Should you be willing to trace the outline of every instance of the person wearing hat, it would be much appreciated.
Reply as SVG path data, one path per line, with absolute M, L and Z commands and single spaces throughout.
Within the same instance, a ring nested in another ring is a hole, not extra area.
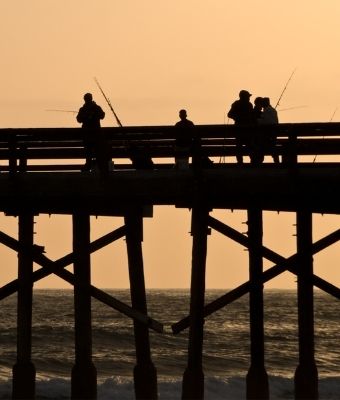
M 254 120 L 253 106 L 250 101 L 251 93 L 246 90 L 241 90 L 239 93 L 239 99 L 233 102 L 230 109 L 227 114 L 228 118 L 233 119 L 235 124 L 239 126 L 244 126 L 251 125 Z M 239 164 L 243 163 L 242 147 L 248 144 L 248 139 L 245 134 L 241 134 L 236 137 L 237 156 L 236 157 Z
M 106 164 L 108 161 L 108 156 L 106 153 L 106 147 L 103 138 L 101 138 L 99 130 L 101 126 L 100 121 L 105 117 L 105 113 L 100 106 L 96 104 L 91 93 L 87 93 L 83 96 L 84 104 L 80 109 L 76 117 L 77 122 L 82 123 L 82 128 L 85 129 L 84 141 L 84 145 L 86 156 L 86 162 L 81 171 L 90 171 L 93 163 L 93 158 L 96 158 L 97 164 L 100 170 L 106 170 Z

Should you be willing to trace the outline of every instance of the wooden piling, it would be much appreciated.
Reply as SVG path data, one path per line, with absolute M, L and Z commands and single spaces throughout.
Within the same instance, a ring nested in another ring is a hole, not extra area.
M 188 363 L 185 371 L 183 375 L 182 394 L 182 399 L 204 399 L 204 375 L 202 363 L 203 339 L 204 311 L 205 283 L 206 259 L 207 252 L 208 216 L 208 209 L 202 205 L 195 205 L 192 210 L 192 219 L 191 232 L 193 237 L 191 287 L 190 308 L 189 342 L 188 349 Z
M 297 293 L 298 301 L 298 322 L 299 344 L 299 363 L 295 372 L 295 399 L 310 399 L 308 400 L 318 399 L 318 373 L 314 356 L 314 315 L 313 292 L 313 284 L 312 280 L 313 274 L 313 259 L 311 250 L 312 244 L 312 213 L 308 211 L 297 211 L 297 241 L 298 263 Z
M 73 214 L 73 242 L 74 264 L 74 302 L 75 324 L 75 363 L 72 370 L 71 385 L 71 395 L 72 399 L 96 399 L 97 383 L 97 378 L 96 369 L 92 361 L 92 342 L 91 319 L 91 293 L 90 288 L 91 284 L 90 263 L 90 220 L 89 215 L 78 213 Z
M 132 307 L 146 315 L 147 315 L 147 307 L 142 250 L 143 230 L 143 220 L 141 210 L 131 210 L 125 215 L 126 237 L 126 242 L 128 259 L 131 299 Z M 149 334 L 148 326 L 134 319 L 134 329 L 136 356 L 136 364 L 134 368 L 134 382 L 135 396 L 137 400 L 147 399 L 154 400 L 158 399 L 157 380 L 157 372 L 151 358 Z
M 248 228 L 249 250 L 249 280 L 250 284 L 249 297 L 250 327 L 250 351 L 251 361 L 246 380 L 247 386 L 246 393 L 247 399 L 269 399 L 269 393 L 268 376 L 265 368 L 264 349 L 264 321 L 263 286 L 262 275 L 263 271 L 262 246 L 263 227 L 262 214 L 262 210 L 256 208 L 248 209 Z
M 30 251 L 33 245 L 34 223 L 34 216 L 28 213 L 19 215 L 18 219 L 19 227 L 19 243 L 20 247 L 18 253 L 18 285 L 17 308 L 17 361 L 13 368 L 13 378 L 12 395 L 13 399 L 35 399 L 35 376 L 36 374 L 35 367 L 31 360 L 32 340 L 32 309 L 33 287 L 32 281 L 33 265 L 32 256 Z

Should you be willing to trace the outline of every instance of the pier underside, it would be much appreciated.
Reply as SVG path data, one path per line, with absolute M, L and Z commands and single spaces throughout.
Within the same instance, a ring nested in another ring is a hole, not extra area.
M 117 170 L 102 178 L 97 173 L 65 172 L 32 172 L 18 173 L 10 177 L 5 173 L 0 174 L 0 210 L 14 214 L 20 212 L 73 214 L 74 210 L 83 211 L 91 215 L 123 215 L 129 207 L 145 207 L 145 216 L 150 213 L 150 205 L 174 205 L 178 207 L 191 208 L 198 198 L 212 209 L 216 208 L 235 209 L 247 209 L 255 206 L 263 210 L 288 211 L 307 209 L 311 212 L 336 214 L 340 213 L 340 171 L 339 164 L 326 164 L 300 164 L 292 168 L 270 164 L 264 164 L 259 166 L 231 164 L 218 165 L 202 170 L 198 177 L 192 168 L 184 170 L 171 169 L 149 170 Z

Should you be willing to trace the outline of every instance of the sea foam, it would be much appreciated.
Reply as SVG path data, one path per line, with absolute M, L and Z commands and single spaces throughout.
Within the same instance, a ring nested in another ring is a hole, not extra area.
M 243 400 L 246 396 L 246 383 L 245 378 L 235 377 L 226 379 L 227 378 L 207 378 L 205 381 L 205 400 Z M 133 381 L 130 379 L 117 377 L 107 379 L 98 384 L 98 400 L 107 400 L 111 399 L 128 400 L 135 400 Z M 57 379 L 38 380 L 36 384 L 36 400 L 70 400 L 70 380 L 66 379 L 56 378 Z M 270 395 L 270 399 L 275 400 L 294 400 L 294 383 L 292 379 L 274 376 L 269 376 Z M 328 377 L 320 379 L 319 384 L 319 400 L 338 400 L 340 391 L 340 377 Z M 176 379 L 172 380 L 158 381 L 159 396 L 159 400 L 177 400 L 181 399 L 181 380 Z M 0 399 L 11 399 L 11 380 L 6 381 L 0 381 Z

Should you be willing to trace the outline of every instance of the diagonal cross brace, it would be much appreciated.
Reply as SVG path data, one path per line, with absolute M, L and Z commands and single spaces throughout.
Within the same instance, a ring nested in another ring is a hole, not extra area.
M 292 255 L 286 259 L 286 258 L 271 250 L 264 246 L 260 250 L 263 257 L 264 257 L 278 265 L 271 268 L 264 272 L 266 278 L 265 282 L 275 277 L 286 270 L 296 275 L 298 273 L 296 265 L 297 259 L 297 254 Z M 208 223 L 210 227 L 216 230 L 248 248 L 249 248 L 249 241 L 248 237 L 240 233 L 234 229 L 212 217 L 209 217 Z M 338 229 L 313 244 L 311 250 L 313 255 L 321 251 L 340 240 L 340 229 Z M 315 286 L 329 294 L 339 299 L 340 299 L 340 289 L 321 278 L 316 275 L 313 275 L 312 279 Z M 280 272 L 279 264 L 282 264 L 283 270 Z
M 73 263 L 74 259 L 73 253 L 70 253 L 53 262 L 46 257 L 42 257 L 42 253 L 45 247 L 35 245 L 30 249 L 24 249 L 31 253 L 33 261 L 40 265 L 41 265 L 37 257 L 41 257 L 40 258 L 44 264 L 48 259 L 47 263 L 53 263 L 53 267 L 57 270 L 62 269 Z M 90 253 L 92 253 L 119 239 L 125 235 L 125 227 L 123 226 L 107 234 L 91 243 L 89 249 Z M 22 247 L 19 241 L 0 231 L 0 242 L 6 246 L 17 252 L 21 250 Z M 16 292 L 18 287 L 18 280 L 16 279 L 0 288 L 0 300 Z M 50 269 L 42 268 L 33 272 L 33 283 L 55 272 Z
M 267 248 L 262 246 L 261 250 L 262 256 L 277 264 L 262 273 L 262 282 L 264 283 L 272 279 L 287 270 L 296 275 L 298 273 L 296 265 L 298 258 L 298 253 L 286 258 Z M 204 318 L 241 297 L 249 292 L 250 288 L 250 281 L 248 281 L 208 304 L 204 308 Z M 225 224 L 210 216 L 208 219 L 208 225 L 219 232 L 248 248 L 249 246 L 249 241 L 248 237 L 242 234 Z M 312 254 L 316 254 L 339 240 L 340 240 L 340 229 L 339 229 L 319 240 L 312 245 L 311 250 Z M 313 274 L 312 281 L 315 286 L 340 300 L 340 289 L 319 277 Z M 172 331 L 176 334 L 190 326 L 190 316 L 187 316 L 178 322 L 172 325 Z
M 34 262 L 44 268 L 33 272 L 32 282 L 35 282 L 53 273 L 73 285 L 75 279 L 73 273 L 63 269 L 74 262 L 74 253 L 70 253 L 55 261 L 51 260 L 42 253 L 43 247 L 35 245 L 29 249 L 24 249 L 29 251 Z M 101 290 L 91 285 L 90 289 L 92 297 L 131 318 L 137 321 L 147 325 L 152 329 L 160 333 L 163 333 L 163 324 L 136 310 Z M 89 251 L 92 253 L 102 248 L 125 235 L 125 226 L 123 226 L 90 243 Z M 0 231 L 0 242 L 15 251 L 20 251 L 22 247 L 19 241 Z M 18 280 L 16 279 L 0 288 L 0 300 L 14 293 L 18 290 Z

